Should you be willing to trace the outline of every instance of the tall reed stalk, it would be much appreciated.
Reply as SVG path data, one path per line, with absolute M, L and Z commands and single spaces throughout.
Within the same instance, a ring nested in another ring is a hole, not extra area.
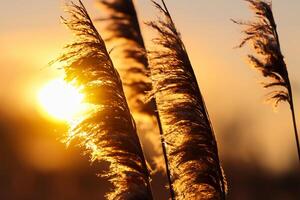
M 114 67 L 103 40 L 93 24 L 82 2 L 80 0 L 76 3 L 71 2 L 67 7 L 68 19 L 63 18 L 63 23 L 75 34 L 76 38 L 74 42 L 66 46 L 63 54 L 56 60 L 63 63 L 67 81 L 75 83 L 86 96 L 85 102 L 89 104 L 91 108 L 86 117 L 75 123 L 70 132 L 68 141 L 78 139 L 91 155 L 93 160 L 105 161 L 110 163 L 109 171 L 103 176 L 107 176 L 114 187 L 106 196 L 109 200 L 152 200 L 152 195 L 149 174 L 146 163 L 137 133 L 134 121 L 129 110 L 123 90 L 122 83 L 118 73 Z
M 107 22 L 106 27 L 109 36 L 107 39 L 108 42 L 121 41 L 121 45 L 116 48 L 123 51 L 118 56 L 120 73 L 124 84 L 125 84 L 125 93 L 129 101 L 129 106 L 132 111 L 134 116 L 136 115 L 144 114 L 156 117 L 157 125 L 159 128 L 164 159 L 165 163 L 166 173 L 168 180 L 168 185 L 170 192 L 171 200 L 175 199 L 169 167 L 169 162 L 166 153 L 167 152 L 163 135 L 163 131 L 160 119 L 159 114 L 156 110 L 156 101 L 155 97 L 148 102 L 145 102 L 146 97 L 146 93 L 150 91 L 152 87 L 151 80 L 148 76 L 149 72 L 149 69 L 145 46 L 134 4 L 132 0 L 100 0 L 101 5 L 105 7 L 104 11 L 109 16 L 106 18 L 102 18 L 101 21 Z M 142 123 L 150 123 L 146 120 L 143 120 Z M 137 127 L 141 124 L 137 123 Z
M 281 49 L 276 23 L 273 15 L 271 2 L 260 0 L 246 0 L 250 5 L 250 7 L 256 15 L 256 21 L 250 22 L 237 21 L 233 20 L 233 22 L 246 27 L 243 31 L 245 37 L 239 46 L 241 48 L 247 43 L 252 43 L 254 50 L 258 56 L 248 55 L 251 64 L 262 73 L 263 76 L 269 79 L 268 83 L 264 84 L 264 88 L 270 88 L 274 90 L 269 93 L 269 100 L 273 100 L 276 107 L 280 101 L 288 102 L 290 106 L 297 149 L 299 162 L 300 162 L 300 151 L 299 140 L 295 116 L 295 111 L 294 107 L 292 89 L 286 64 Z
M 220 164 L 216 140 L 214 134 L 204 101 L 202 96 L 191 64 L 185 47 L 169 13 L 164 1 L 162 0 L 163 6 L 153 1 L 154 4 L 162 14 L 163 18 L 153 22 L 149 22 L 148 25 L 158 32 L 158 37 L 154 39 L 155 46 L 155 50 L 151 51 L 149 57 L 150 67 L 153 83 L 153 88 L 152 95 L 156 95 L 157 105 L 164 131 L 164 136 L 167 146 L 167 156 L 168 156 L 175 194 L 175 199 L 181 200 L 216 199 L 225 199 L 225 182 Z

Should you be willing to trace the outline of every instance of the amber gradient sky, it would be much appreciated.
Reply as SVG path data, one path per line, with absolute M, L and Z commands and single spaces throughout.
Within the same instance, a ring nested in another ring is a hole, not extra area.
M 241 39 L 239 28 L 231 22 L 229 18 L 242 19 L 249 19 L 252 15 L 247 8 L 247 4 L 241 0 L 168 0 L 166 1 L 185 42 L 200 84 L 219 141 L 221 156 L 234 157 L 238 156 L 246 162 L 251 162 L 254 158 L 263 166 L 280 171 L 287 170 L 297 163 L 297 158 L 288 105 L 281 105 L 275 114 L 269 105 L 263 103 L 265 92 L 258 83 L 262 80 L 258 74 L 246 65 L 245 58 L 246 50 L 232 49 Z M 0 112 L 15 116 L 40 113 L 37 111 L 36 93 L 43 84 L 58 76 L 62 76 L 62 71 L 47 67 L 47 63 L 57 56 L 65 43 L 71 40 L 71 35 L 60 23 L 59 16 L 63 14 L 62 9 L 63 1 L 57 0 L 1 0 L 0 15 L 0 99 L 1 105 Z M 281 42 L 288 66 L 295 95 L 296 109 L 300 126 L 300 60 L 299 56 L 300 38 L 300 0 L 273 0 L 273 6 L 275 15 L 278 25 Z M 138 12 L 142 21 L 152 18 L 158 14 L 152 7 L 149 0 L 139 0 L 137 6 Z M 84 0 L 93 19 L 100 16 L 93 0 Z M 145 40 L 150 41 L 151 34 L 145 29 Z

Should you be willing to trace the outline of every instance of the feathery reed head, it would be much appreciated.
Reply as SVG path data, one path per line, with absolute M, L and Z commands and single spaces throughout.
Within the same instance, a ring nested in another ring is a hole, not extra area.
M 109 21 L 110 26 L 108 27 L 111 33 L 107 40 L 114 40 L 117 38 L 125 38 L 132 41 L 137 42 L 142 47 L 144 46 L 144 42 L 142 38 L 140 37 L 141 35 L 139 24 L 136 11 L 132 0 L 99 0 L 100 5 L 101 5 L 106 9 L 102 9 L 109 15 L 105 18 L 99 19 L 101 21 Z M 142 60 L 146 62 L 148 61 Z
M 124 88 L 125 94 L 128 100 L 129 107 L 135 119 L 141 140 L 145 145 L 145 147 L 150 147 L 152 155 L 149 160 L 152 160 L 155 168 L 163 171 L 163 162 L 160 162 L 162 154 L 159 141 L 159 134 L 160 130 L 159 121 L 156 111 L 156 104 L 154 98 L 146 102 L 146 94 L 151 91 L 152 85 L 151 80 L 148 76 L 149 74 L 148 61 L 145 46 L 133 0 L 99 0 L 101 10 L 104 13 L 103 18 L 99 19 L 104 26 L 104 32 L 108 39 L 106 40 L 109 46 L 116 47 L 111 54 L 112 60 L 120 73 Z
M 108 32 L 107 42 L 117 47 L 113 50 L 117 55 L 115 59 L 116 63 L 121 63 L 117 67 L 119 71 L 125 87 L 125 93 L 129 101 L 129 106 L 134 113 L 138 112 L 141 113 L 153 114 L 154 106 L 153 102 L 145 103 L 145 96 L 146 92 L 151 90 L 151 82 L 147 75 L 148 73 L 148 62 L 144 43 L 139 24 L 135 8 L 132 0 L 100 0 L 100 5 L 102 5 L 106 17 L 99 20 L 106 23 L 106 32 Z
M 246 35 L 244 39 L 238 47 L 243 47 L 246 43 L 251 42 L 258 57 L 252 55 L 248 55 L 251 64 L 261 72 L 263 76 L 269 78 L 270 81 L 263 86 L 266 88 L 277 88 L 272 91 L 268 94 L 270 95 L 269 100 L 273 100 L 276 107 L 281 101 L 289 103 L 291 111 L 293 122 L 295 136 L 298 155 L 298 159 L 300 162 L 300 145 L 296 122 L 294 105 L 293 101 L 291 84 L 289 78 L 286 64 L 284 60 L 284 56 L 282 55 L 278 33 L 270 2 L 262 0 L 244 0 L 250 3 L 250 6 L 255 13 L 257 20 L 253 22 L 247 22 L 231 20 L 235 23 L 241 25 L 246 26 L 245 30 L 242 32 Z
M 108 199 L 119 200 L 123 199 L 131 200 L 152 199 L 151 192 L 149 188 L 149 175 L 140 143 L 136 131 L 135 124 L 131 116 L 124 94 L 121 81 L 117 72 L 113 65 L 105 46 L 104 42 L 92 22 L 82 2 L 79 0 L 78 4 L 72 2 L 67 7 L 68 19 L 63 18 L 63 22 L 76 35 L 76 40 L 65 47 L 65 51 L 57 60 L 57 62 L 63 62 L 67 81 L 75 81 L 87 98 L 84 100 L 91 106 L 91 110 L 89 114 L 74 125 L 70 131 L 69 141 L 75 138 L 79 139 L 91 155 L 93 160 L 102 160 L 110 163 L 110 168 L 106 175 L 114 185 L 114 189 L 107 195 Z
M 157 50 L 151 51 L 149 56 L 150 66 L 153 82 L 153 88 L 152 95 L 156 95 L 157 105 L 158 109 L 164 129 L 164 136 L 166 141 L 174 188 L 176 193 L 176 199 L 180 200 L 187 199 L 222 199 L 225 195 L 225 188 L 223 176 L 218 157 L 217 146 L 202 96 L 199 89 L 188 55 L 180 36 L 165 5 L 163 7 L 154 1 L 154 4 L 163 15 L 163 19 L 160 19 L 156 22 L 149 22 L 148 25 L 158 32 L 158 37 L 153 40 Z
M 248 55 L 249 60 L 251 64 L 261 72 L 263 76 L 269 78 L 270 82 L 264 85 L 265 88 L 278 88 L 270 93 L 270 100 L 274 100 L 276 107 L 280 101 L 286 101 L 290 103 L 291 100 L 290 95 L 290 82 L 288 76 L 287 68 L 281 50 L 275 21 L 272 12 L 271 3 L 266 1 L 260 0 L 245 0 L 250 3 L 250 5 L 256 16 L 257 20 L 252 22 L 248 22 L 238 21 L 232 20 L 233 22 L 246 27 L 244 31 L 245 37 L 242 41 L 239 47 L 243 47 L 247 43 L 252 43 L 255 51 L 258 57 L 252 55 Z

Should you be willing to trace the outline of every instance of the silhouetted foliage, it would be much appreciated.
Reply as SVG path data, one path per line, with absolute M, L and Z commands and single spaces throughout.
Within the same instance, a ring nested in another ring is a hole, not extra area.
M 243 47 L 247 43 L 252 43 L 253 46 L 256 53 L 259 57 L 252 55 L 248 55 L 249 60 L 252 65 L 261 72 L 263 76 L 271 80 L 263 86 L 266 88 L 271 88 L 274 90 L 269 93 L 269 99 L 274 101 L 276 107 L 280 101 L 289 102 L 292 113 L 295 134 L 298 152 L 299 160 L 300 162 L 300 151 L 298 135 L 296 126 L 292 93 L 291 85 L 288 74 L 287 67 L 282 54 L 277 28 L 273 14 L 270 2 L 261 0 L 245 0 L 250 3 L 250 6 L 256 16 L 257 21 L 250 22 L 238 21 L 232 20 L 233 22 L 246 27 L 244 31 L 245 37 L 242 41 L 239 47 Z

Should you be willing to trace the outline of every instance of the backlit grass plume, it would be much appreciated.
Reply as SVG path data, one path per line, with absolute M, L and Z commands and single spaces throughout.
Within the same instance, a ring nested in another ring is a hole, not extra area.
M 125 93 L 129 100 L 129 106 L 132 111 L 135 118 L 140 120 L 137 121 L 137 127 L 140 128 L 147 124 L 152 124 L 153 128 L 150 134 L 154 137 L 154 131 L 157 130 L 157 125 L 160 132 L 163 154 L 165 163 L 166 173 L 168 179 L 171 199 L 174 199 L 174 193 L 170 177 L 170 173 L 168 164 L 168 160 L 166 156 L 166 149 L 164 140 L 162 136 L 162 129 L 159 116 L 156 111 L 156 101 L 154 97 L 151 101 L 147 102 L 145 100 L 146 93 L 150 91 L 152 86 L 151 79 L 148 77 L 149 73 L 148 58 L 147 58 L 145 46 L 142 34 L 140 28 L 137 15 L 134 4 L 132 0 L 100 0 L 101 5 L 105 7 L 104 11 L 108 17 L 102 19 L 102 21 L 106 22 L 106 32 L 108 32 L 108 36 L 107 41 L 117 45 L 116 49 L 117 55 L 116 59 L 118 64 L 117 68 L 120 69 L 122 79 L 125 84 Z M 155 116 L 154 120 L 147 120 L 148 118 Z M 160 162 L 156 167 L 162 166 L 161 162 Z M 145 130 L 140 131 L 144 136 Z M 155 143 L 154 146 L 158 146 Z
M 125 97 L 119 75 L 113 65 L 105 46 L 104 42 L 93 24 L 81 0 L 77 3 L 71 2 L 67 7 L 68 19 L 63 19 L 63 23 L 75 34 L 76 38 L 74 42 L 66 46 L 64 54 L 57 61 L 65 64 L 64 69 L 67 81 L 74 82 L 79 86 L 86 97 L 86 102 L 91 106 L 91 110 L 89 114 L 75 125 L 70 132 L 68 140 L 79 139 L 91 155 L 93 160 L 106 161 L 110 163 L 109 171 L 104 176 L 108 177 L 114 187 L 106 197 L 111 200 L 143 200 L 152 199 L 152 196 L 149 181 L 149 175 L 142 150 L 136 130 L 135 123 L 130 113 Z
M 108 36 L 105 41 L 114 45 L 113 53 L 117 55 L 115 60 L 116 66 L 120 73 L 124 85 L 125 93 L 129 102 L 130 109 L 134 112 L 140 112 L 150 114 L 152 115 L 155 109 L 153 102 L 145 103 L 145 96 L 146 92 L 151 90 L 151 81 L 148 77 L 148 62 L 143 38 L 141 32 L 136 11 L 132 0 L 99 0 L 100 4 L 104 9 L 106 17 L 99 20 L 106 23 L 105 32 L 106 30 Z
M 256 16 L 256 20 L 252 22 L 248 22 L 238 21 L 233 20 L 233 22 L 246 27 L 243 32 L 246 36 L 238 47 L 243 47 L 247 43 L 252 43 L 255 51 L 258 57 L 252 55 L 248 55 L 251 64 L 262 73 L 263 76 L 269 79 L 269 82 L 264 85 L 265 88 L 269 88 L 273 90 L 268 94 L 270 95 L 269 99 L 274 101 L 276 107 L 280 101 L 289 103 L 292 115 L 297 148 L 299 161 L 300 161 L 300 151 L 298 135 L 297 131 L 291 85 L 288 74 L 287 67 L 282 54 L 277 28 L 274 18 L 271 6 L 271 2 L 264 1 L 260 0 L 245 0 L 250 3 L 250 6 Z
M 205 105 L 204 101 L 200 92 L 195 75 L 185 48 L 180 36 L 176 29 L 169 12 L 163 0 L 163 7 L 153 1 L 154 4 L 163 15 L 163 19 L 153 22 L 149 22 L 148 25 L 158 32 L 158 37 L 154 39 L 155 46 L 155 50 L 150 52 L 150 68 L 153 81 L 153 89 L 152 94 L 156 96 L 158 110 L 160 115 L 164 130 L 164 134 L 167 146 L 167 153 L 169 160 L 176 200 L 225 199 L 225 182 L 219 160 L 217 145 Z

